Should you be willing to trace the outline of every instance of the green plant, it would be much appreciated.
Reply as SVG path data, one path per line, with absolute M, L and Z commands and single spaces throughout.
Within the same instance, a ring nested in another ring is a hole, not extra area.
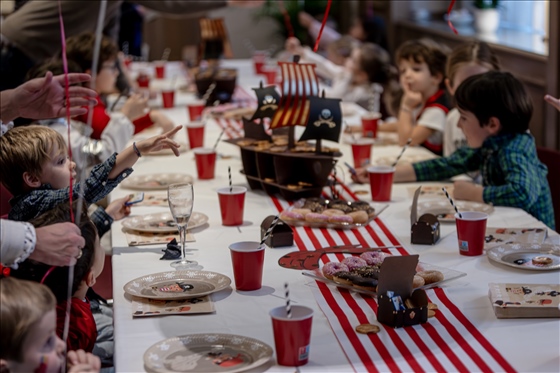
M 474 0 L 474 6 L 479 9 L 494 9 L 498 7 L 499 5 L 499 0 Z

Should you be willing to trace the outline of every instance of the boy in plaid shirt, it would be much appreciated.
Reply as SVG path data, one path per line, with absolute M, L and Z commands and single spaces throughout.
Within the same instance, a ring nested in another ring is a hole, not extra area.
M 460 148 L 450 156 L 396 167 L 394 181 L 401 182 L 440 180 L 468 172 L 480 170 L 484 184 L 478 185 L 468 181 L 454 181 L 454 195 L 456 199 L 488 203 L 498 206 L 508 206 L 521 208 L 551 228 L 555 228 L 552 200 L 547 178 L 547 168 L 538 160 L 534 138 L 527 132 L 532 112 L 532 104 L 521 83 L 509 73 L 492 71 L 481 75 L 475 75 L 465 80 L 458 88 L 455 94 L 455 99 L 460 115 L 458 126 L 464 131 L 469 147 Z M 363 169 L 358 176 L 354 177 L 355 181 L 364 181 Z

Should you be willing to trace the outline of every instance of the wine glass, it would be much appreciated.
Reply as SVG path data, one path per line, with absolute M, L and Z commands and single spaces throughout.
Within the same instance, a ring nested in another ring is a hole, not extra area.
M 171 266 L 177 269 L 188 268 L 192 268 L 197 266 L 199 262 L 192 260 L 187 260 L 186 258 L 185 245 L 188 222 L 192 214 L 194 199 L 194 191 L 192 183 L 180 183 L 178 184 L 172 184 L 168 186 L 168 202 L 170 209 L 179 231 L 182 247 L 182 260 L 171 262 Z

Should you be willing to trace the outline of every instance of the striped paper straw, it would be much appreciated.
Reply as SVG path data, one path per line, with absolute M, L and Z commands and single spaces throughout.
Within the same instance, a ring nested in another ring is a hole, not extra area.
M 264 245 L 264 244 L 269 237 L 271 235 L 272 231 L 277 224 L 279 220 L 279 215 L 276 215 L 271 224 L 267 230 L 260 243 L 260 246 Z
M 231 168 L 232 167 L 228 166 L 228 175 L 229 181 L 230 193 L 232 193 L 232 181 Z
M 448 199 L 450 203 L 453 207 L 460 218 L 462 218 L 462 214 L 459 211 L 456 205 L 455 205 L 453 200 L 448 193 L 445 187 L 442 187 L 442 189 L 444 193 Z
M 397 164 L 400 159 L 403 155 L 407 148 L 410 144 L 412 140 L 410 137 L 407 141 L 407 142 L 402 149 L 400 153 L 393 164 L 392 165 L 393 168 L 396 167 Z
M 214 145 L 212 149 L 214 150 L 212 151 L 216 151 L 216 149 L 225 131 L 225 130 L 226 129 L 222 130 Z
M 291 319 L 292 315 L 291 309 L 291 305 L 289 293 L 289 287 L 287 281 L 284 285 L 285 291 L 286 308 L 286 312 L 287 318 Z

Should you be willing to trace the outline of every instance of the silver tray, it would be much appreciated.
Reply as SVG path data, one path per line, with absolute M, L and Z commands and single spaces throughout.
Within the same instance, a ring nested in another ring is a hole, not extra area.
M 466 276 L 467 273 L 458 271 L 451 269 L 421 262 L 418 264 L 425 270 L 436 270 L 442 272 L 445 278 L 441 281 L 422 286 L 414 289 L 427 289 L 440 286 L 442 284 Z M 312 270 L 306 270 L 302 272 L 302 274 L 327 284 L 365 294 L 377 297 L 377 292 L 360 289 L 353 286 L 336 282 L 325 277 L 322 273 L 322 268 Z
M 487 250 L 487 255 L 489 259 L 498 263 L 506 265 L 511 267 L 528 270 L 542 271 L 555 270 L 560 269 L 560 245 L 542 244 L 532 244 L 516 243 L 496 246 Z M 532 259 L 537 256 L 545 256 L 552 259 L 552 263 L 548 265 L 536 265 L 532 263 Z
M 143 357 L 145 366 L 148 371 L 160 373 L 167 372 L 224 372 L 231 373 L 240 372 L 252 369 L 266 363 L 272 357 L 273 351 L 270 346 L 256 339 L 243 336 L 226 334 L 206 334 L 194 334 L 175 337 L 161 341 L 153 345 L 145 352 Z
M 184 299 L 203 296 L 228 288 L 231 283 L 231 278 L 216 272 L 192 270 L 185 270 L 183 271 L 174 271 L 157 273 L 143 276 L 135 279 L 125 284 L 123 288 L 125 292 L 131 295 L 144 298 L 155 299 Z

